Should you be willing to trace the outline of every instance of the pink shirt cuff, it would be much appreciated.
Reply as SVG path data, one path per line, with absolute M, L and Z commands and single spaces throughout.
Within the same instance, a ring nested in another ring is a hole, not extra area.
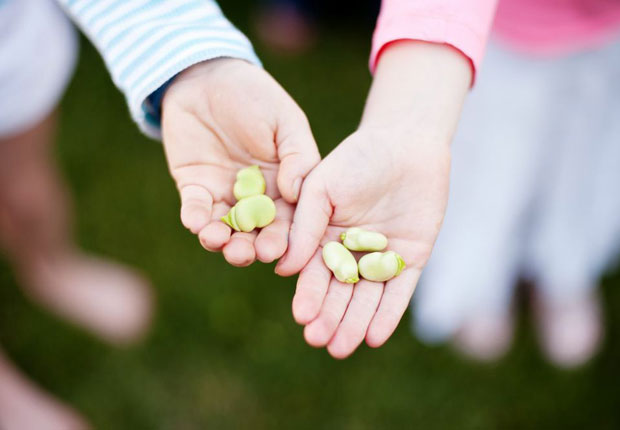
M 417 40 L 434 43 L 447 44 L 459 51 L 469 59 L 472 65 L 474 76 L 483 58 L 497 0 L 383 0 L 381 12 L 379 16 L 373 39 L 370 61 L 370 69 L 373 74 L 382 51 L 392 42 L 403 40 Z

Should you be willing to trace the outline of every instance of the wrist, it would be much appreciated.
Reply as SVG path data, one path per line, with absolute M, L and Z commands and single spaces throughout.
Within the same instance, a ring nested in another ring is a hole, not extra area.
M 411 130 L 416 134 L 425 133 L 442 141 L 449 142 L 458 121 L 464 100 L 468 92 L 472 77 L 471 63 L 464 55 L 449 46 L 416 41 L 399 41 L 387 47 L 380 58 L 366 104 L 360 127 L 396 127 Z
M 182 79 L 191 79 L 197 76 L 202 76 L 206 73 L 211 73 L 216 71 L 225 70 L 232 68 L 247 66 L 254 66 L 246 60 L 232 57 L 218 57 L 197 63 L 189 67 L 180 73 L 179 76 Z
M 197 63 L 177 74 L 164 93 L 161 105 L 161 111 L 163 116 L 168 105 L 177 105 L 186 106 L 189 102 L 193 103 L 198 99 L 205 99 L 207 91 L 212 91 L 217 90 L 222 81 L 234 81 L 250 70 L 262 69 L 243 59 L 228 57 L 218 57 Z

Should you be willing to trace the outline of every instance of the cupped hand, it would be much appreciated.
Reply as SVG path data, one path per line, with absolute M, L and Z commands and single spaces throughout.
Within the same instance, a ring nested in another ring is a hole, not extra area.
M 170 171 L 181 197 L 181 220 L 184 226 L 198 236 L 203 247 L 211 251 L 222 251 L 227 261 L 236 266 L 249 266 L 256 258 L 264 262 L 270 262 L 282 256 L 287 247 L 287 239 L 293 213 L 293 205 L 297 200 L 303 180 L 320 159 L 319 154 L 306 117 L 296 103 L 272 77 L 262 69 L 242 60 L 222 58 L 203 62 L 191 67 L 177 76 L 167 91 L 162 104 L 162 131 L 165 150 Z M 276 202 L 277 213 L 275 221 L 257 233 L 232 232 L 220 219 L 235 203 L 233 188 L 237 171 L 251 165 L 259 165 L 267 183 L 266 193 Z
M 292 307 L 295 320 L 305 326 L 304 335 L 308 343 L 316 347 L 326 346 L 330 354 L 337 358 L 344 358 L 351 354 L 365 338 L 369 346 L 378 347 L 388 339 L 397 326 L 410 301 L 420 274 L 428 259 L 441 225 L 447 201 L 450 157 L 448 145 L 439 145 L 422 136 L 418 136 L 406 126 L 382 128 L 363 127 L 346 139 L 313 170 L 304 182 L 290 233 L 289 249 L 276 268 L 277 273 L 286 276 L 300 272 Z M 348 227 L 359 227 L 383 233 L 389 240 L 388 249 L 402 255 L 407 267 L 399 276 L 384 283 L 361 280 L 355 285 L 341 283 L 334 278 L 321 258 L 321 245 L 331 240 L 338 240 L 338 236 Z

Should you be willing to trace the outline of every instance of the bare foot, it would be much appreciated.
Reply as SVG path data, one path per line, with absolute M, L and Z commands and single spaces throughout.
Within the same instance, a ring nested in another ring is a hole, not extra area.
M 23 375 L 0 353 L 0 429 L 5 430 L 84 430 L 90 428 L 86 421 L 75 411 L 53 398 L 36 386 Z
M 453 339 L 453 345 L 455 349 L 467 357 L 476 361 L 489 362 L 497 360 L 506 354 L 512 343 L 514 332 L 514 319 L 512 311 L 498 314 L 490 314 L 481 313 L 474 316 L 467 320 L 461 327 Z
M 599 350 L 602 342 L 603 334 L 601 303 L 599 295 L 594 291 L 577 297 L 573 297 L 558 301 L 545 300 L 541 295 L 537 296 L 534 308 L 540 343 L 543 350 L 549 360 L 560 368 L 573 368 L 583 365 L 593 357 Z
M 78 252 L 70 252 L 50 257 L 30 260 L 28 270 L 20 270 L 18 275 L 26 293 L 35 301 L 62 317 L 91 331 L 96 335 L 113 344 L 125 344 L 135 340 L 144 334 L 150 323 L 153 305 L 153 299 L 149 284 L 143 277 L 132 270 L 119 264 L 107 260 L 91 257 Z

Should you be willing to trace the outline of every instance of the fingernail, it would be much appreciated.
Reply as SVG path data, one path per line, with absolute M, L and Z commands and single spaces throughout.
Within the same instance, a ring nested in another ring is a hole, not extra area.
M 301 184 L 302 180 L 301 178 L 297 178 L 294 182 L 293 186 L 294 198 L 296 200 L 298 200 L 300 192 Z
M 276 274 L 281 276 L 280 270 L 282 265 L 283 265 L 285 260 L 286 260 L 286 257 L 284 257 L 279 260 L 274 269 L 274 271 Z

